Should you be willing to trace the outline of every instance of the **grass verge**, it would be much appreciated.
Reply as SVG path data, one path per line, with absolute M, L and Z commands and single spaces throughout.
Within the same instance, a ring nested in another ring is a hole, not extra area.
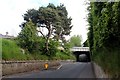
M 50 60 L 48 59 L 57 60 L 63 60 L 72 59 L 72 60 L 76 58 L 72 55 L 68 55 L 63 52 L 58 51 L 56 54 L 57 55 L 51 58 L 47 57 L 49 56 L 43 55 L 42 56 L 41 52 L 37 53 L 33 53 L 31 54 L 27 52 L 23 53 L 21 49 L 16 43 L 16 41 L 7 39 L 0 39 L 0 43 L 2 40 L 2 47 L 1 45 L 2 49 L 2 59 L 5 60 Z

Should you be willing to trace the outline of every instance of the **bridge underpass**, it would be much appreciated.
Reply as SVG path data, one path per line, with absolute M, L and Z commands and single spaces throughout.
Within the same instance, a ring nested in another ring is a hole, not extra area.
M 76 57 L 76 61 L 79 62 L 90 62 L 91 61 L 90 54 L 89 47 L 74 47 L 72 48 L 71 49 L 71 50 L 75 56 Z

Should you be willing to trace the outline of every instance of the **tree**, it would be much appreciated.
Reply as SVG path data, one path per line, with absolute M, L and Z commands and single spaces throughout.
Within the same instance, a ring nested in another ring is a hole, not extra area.
M 47 7 L 48 8 L 44 7 L 46 8 L 41 7 L 40 9 L 39 7 L 39 12 L 41 16 L 39 16 L 40 19 L 39 20 L 38 27 L 45 27 L 48 31 L 47 35 L 44 35 L 42 31 L 41 30 L 37 31 L 40 32 L 45 39 L 46 41 L 46 45 L 45 43 L 46 47 L 46 52 L 48 52 L 48 48 L 49 40 L 51 36 L 52 35 L 54 30 L 55 30 L 55 26 L 54 26 L 56 22 L 57 22 L 59 17 L 55 10 L 51 8 Z M 44 23 L 45 26 L 43 26 Z
M 57 6 L 57 7 L 52 4 L 50 4 L 46 7 L 41 7 L 37 10 L 33 9 L 28 10 L 26 14 L 23 15 L 24 19 L 24 20 L 28 22 L 29 20 L 33 20 L 31 21 L 38 27 L 39 27 L 38 33 L 39 31 L 45 40 L 46 41 L 45 46 L 46 46 L 45 49 L 46 53 L 49 52 L 48 46 L 50 38 L 53 36 L 54 38 L 55 39 L 59 41 L 60 39 L 63 40 L 64 40 L 64 35 L 69 35 L 71 31 L 70 31 L 72 27 L 71 24 L 71 20 L 73 19 L 69 18 L 68 19 L 67 12 L 67 11 L 65 7 L 64 6 L 64 5 Z M 47 29 L 48 31 L 47 35 L 46 35 L 41 31 L 41 27 L 42 29 L 43 27 Z M 23 23 L 22 25 L 24 28 L 25 23 Z
M 29 51 L 30 52 L 32 52 L 34 48 L 34 44 L 36 41 L 38 36 L 37 33 L 36 27 L 31 20 L 30 21 L 26 23 L 24 27 L 22 27 L 22 29 L 18 36 L 19 44 L 21 47 Z
M 81 46 L 81 42 L 82 40 L 81 36 L 77 35 L 75 35 L 71 37 L 70 40 L 71 47 L 80 47 Z
M 62 40 L 64 43 L 65 39 L 64 36 L 67 35 L 69 35 L 71 31 L 72 26 L 71 23 L 72 18 L 70 16 L 69 18 L 67 17 L 68 15 L 66 8 L 62 3 L 60 6 L 57 6 L 58 15 L 60 16 L 60 23 L 57 23 L 56 30 L 54 33 L 55 34 L 54 37 L 56 40 Z

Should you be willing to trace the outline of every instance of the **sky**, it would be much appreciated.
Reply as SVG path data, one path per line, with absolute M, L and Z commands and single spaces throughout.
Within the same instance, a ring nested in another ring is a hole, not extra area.
M 68 12 L 68 16 L 72 18 L 72 23 L 73 27 L 71 31 L 72 31 L 70 35 L 70 36 L 66 37 L 68 40 L 71 36 L 75 35 L 81 35 L 82 37 L 82 42 L 83 42 L 87 39 L 87 35 L 88 29 L 87 31 L 88 25 L 87 20 L 86 22 L 87 17 L 86 17 L 88 13 L 86 8 L 87 8 L 88 5 L 85 5 L 85 0 L 1 0 L 0 3 L 0 33 L 5 35 L 7 31 L 10 34 L 8 35 L 17 36 L 18 34 L 21 30 L 22 29 L 18 26 L 23 22 L 24 22 L 24 20 L 22 16 L 23 15 L 25 14 L 28 9 L 33 9 L 31 8 L 37 9 L 42 6 L 46 6 L 50 3 L 52 3 L 57 6 L 58 5 L 61 3 L 63 3 L 65 5 Z

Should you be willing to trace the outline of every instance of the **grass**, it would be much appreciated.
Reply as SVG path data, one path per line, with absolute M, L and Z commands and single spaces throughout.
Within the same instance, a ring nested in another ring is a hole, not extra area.
M 75 59 L 73 55 L 68 55 L 64 53 L 59 51 L 59 52 L 56 53 L 56 56 L 55 56 L 51 58 L 49 58 L 49 57 L 45 55 L 41 55 L 40 51 L 39 53 L 31 53 L 33 54 L 28 53 L 28 52 L 23 54 L 20 47 L 16 44 L 16 41 L 7 39 L 0 39 L 1 44 L 2 43 L 0 47 L 2 47 L 2 59 L 5 60 L 47 60 L 51 59 L 54 60 L 52 59 L 58 60 L 62 60 L 73 59 L 71 60 Z
M 15 59 L 20 60 L 26 60 L 26 55 L 24 55 L 21 51 L 19 46 L 17 46 L 15 42 L 11 40 L 3 39 L 2 40 L 2 59 L 5 60 L 17 60 Z
M 2 47 L 1 45 L 2 49 L 2 59 L 5 60 L 48 60 L 48 57 L 44 55 L 37 54 L 35 53 L 36 54 L 25 53 L 23 54 L 20 47 L 18 46 L 14 40 L 2 39 L 0 39 L 0 42 L 2 42 Z
M 69 60 L 67 59 L 75 60 L 75 56 L 71 55 L 64 54 L 63 52 L 57 52 L 56 55 L 56 59 L 59 60 Z

